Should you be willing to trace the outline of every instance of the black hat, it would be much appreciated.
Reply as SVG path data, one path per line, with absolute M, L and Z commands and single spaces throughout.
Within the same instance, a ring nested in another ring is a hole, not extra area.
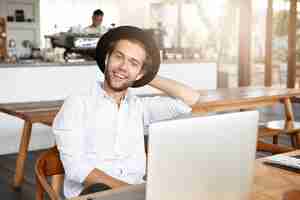
M 131 26 L 120 26 L 110 30 L 102 36 L 98 42 L 96 49 L 96 53 L 95 58 L 97 62 L 99 68 L 104 74 L 105 68 L 105 63 L 106 55 L 110 47 L 111 42 L 120 40 L 121 39 L 134 39 L 143 43 L 146 49 L 148 55 L 152 58 L 152 62 L 150 66 L 145 66 L 145 72 L 144 76 L 140 79 L 135 81 L 132 87 L 138 87 L 143 86 L 150 82 L 154 78 L 157 73 L 159 69 L 160 63 L 160 56 L 159 51 L 154 40 L 151 35 L 147 32 L 139 28 Z

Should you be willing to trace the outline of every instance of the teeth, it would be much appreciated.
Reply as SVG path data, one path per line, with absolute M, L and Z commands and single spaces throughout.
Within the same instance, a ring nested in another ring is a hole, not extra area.
M 115 72 L 115 76 L 121 79 L 124 79 L 125 77 L 126 76 L 116 73 Z

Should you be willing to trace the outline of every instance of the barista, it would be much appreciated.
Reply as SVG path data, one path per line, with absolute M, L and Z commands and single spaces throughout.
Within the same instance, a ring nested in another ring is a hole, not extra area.
M 92 20 L 92 24 L 84 29 L 84 32 L 91 34 L 103 34 L 105 31 L 103 26 L 101 25 L 103 20 L 104 14 L 104 12 L 102 10 L 98 9 L 93 12 Z

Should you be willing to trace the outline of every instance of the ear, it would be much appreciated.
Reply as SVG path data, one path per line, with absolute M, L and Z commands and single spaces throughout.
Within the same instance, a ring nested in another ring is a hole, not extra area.
M 145 74 L 145 71 L 143 70 L 141 70 L 137 76 L 136 79 L 137 80 L 141 79 Z
M 107 53 L 105 60 L 105 68 L 106 68 L 108 61 L 108 55 Z

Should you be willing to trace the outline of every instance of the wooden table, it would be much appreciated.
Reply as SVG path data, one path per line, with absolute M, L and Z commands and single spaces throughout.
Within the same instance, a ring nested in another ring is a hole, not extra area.
M 254 109 L 265 106 L 270 106 L 280 102 L 284 102 L 287 121 L 293 121 L 294 119 L 290 98 L 296 96 L 300 96 L 300 89 L 294 89 L 273 88 L 259 87 L 243 87 L 245 88 L 221 89 L 204 91 L 200 91 L 201 95 L 197 104 L 193 108 L 193 113 L 198 114 L 205 114 L 209 112 L 214 112 L 229 111 L 243 109 Z M 22 119 L 25 121 L 22 133 L 16 165 L 16 169 L 13 186 L 16 188 L 20 187 L 23 179 L 24 164 L 27 156 L 28 146 L 30 139 L 32 124 L 35 123 L 41 123 L 51 125 L 55 116 L 63 102 L 61 99 L 57 101 L 29 102 L 25 103 L 20 103 L 0 104 L 0 111 L 5 113 Z M 271 145 L 260 142 L 258 144 L 258 149 L 269 150 L 273 152 L 280 151 L 291 150 L 290 148 L 278 149 Z M 298 136 L 298 142 L 300 139 Z
M 250 195 L 250 200 L 283 200 L 282 198 L 285 193 L 292 190 L 300 190 L 300 173 L 293 172 L 263 164 L 264 157 L 255 161 L 255 168 L 254 181 L 252 187 L 252 191 Z M 98 200 L 145 200 L 145 184 L 129 186 L 122 188 L 108 191 L 100 192 L 88 195 L 72 198 L 69 200 L 85 200 L 89 199 Z M 300 155 L 300 150 L 290 152 L 286 154 L 293 155 Z
M 270 166 L 262 163 L 266 158 L 256 159 L 255 168 L 255 173 L 253 187 L 251 195 L 251 200 L 282 200 L 282 196 L 287 192 L 293 190 L 300 190 L 300 173 L 296 173 L 291 171 L 286 170 Z M 287 155 L 300 155 L 300 150 L 296 150 L 296 151 L 285 153 Z M 300 195 L 299 198 L 300 200 Z
M 27 157 L 28 146 L 30 141 L 32 127 L 33 123 L 42 123 L 47 125 L 51 125 L 53 120 L 61 105 L 63 101 L 59 100 L 57 101 L 50 101 L 36 102 L 20 103 L 0 104 L 0 112 L 2 112 L 19 118 L 24 120 L 24 124 L 22 132 L 22 135 L 19 148 L 19 151 L 16 162 L 16 168 L 14 178 L 13 186 L 16 190 L 20 187 L 23 180 L 24 174 L 24 167 L 25 161 Z
M 269 87 L 239 87 L 241 88 L 222 89 L 202 91 L 202 95 L 199 99 L 197 104 L 193 108 L 193 113 L 204 114 L 211 112 L 221 112 L 228 111 L 241 110 L 256 109 L 261 107 L 272 106 L 279 103 L 283 103 L 285 112 L 285 121 L 289 128 L 288 130 L 291 132 L 293 131 L 294 116 L 291 101 L 292 98 L 300 95 L 300 89 L 273 88 Z M 280 153 L 292 150 L 291 148 L 281 147 L 277 145 L 273 145 L 258 141 L 257 150 L 264 150 L 275 153 Z M 264 136 L 269 136 L 278 134 L 278 132 L 283 130 L 273 130 L 265 128 L 261 128 L 259 135 Z M 299 134 L 292 135 L 293 143 L 297 148 L 300 143 L 300 138 Z
M 259 107 L 271 106 L 275 104 L 280 102 L 284 103 L 286 107 L 291 113 L 287 113 L 292 115 L 291 100 L 290 99 L 295 96 L 300 95 L 300 89 L 275 88 L 269 87 L 241 87 L 239 88 L 230 88 L 218 89 L 214 90 L 200 91 L 201 95 L 199 99 L 197 104 L 193 108 L 193 112 L 198 113 L 219 112 L 235 110 L 244 109 L 255 109 Z M 289 118 L 292 117 L 294 116 L 289 116 Z

